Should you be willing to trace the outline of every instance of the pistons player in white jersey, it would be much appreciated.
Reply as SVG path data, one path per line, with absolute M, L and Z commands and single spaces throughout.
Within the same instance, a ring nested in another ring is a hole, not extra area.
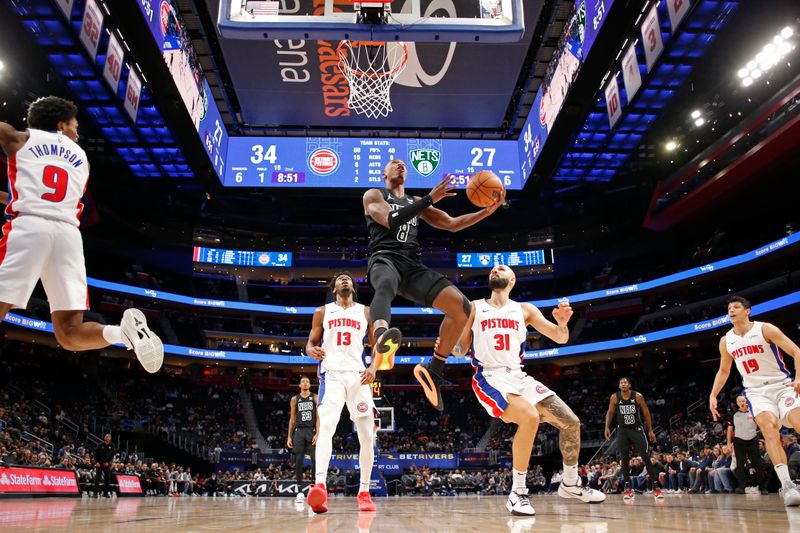
M 781 349 L 797 361 L 800 357 L 800 348 L 773 324 L 750 321 L 751 304 L 744 298 L 735 295 L 728 300 L 728 316 L 733 327 L 719 342 L 720 366 L 714 381 L 709 400 L 710 409 L 715 420 L 719 419 L 717 397 L 727 381 L 734 361 L 743 381 L 744 396 L 765 441 L 767 452 L 781 483 L 781 492 L 786 506 L 800 506 L 800 492 L 792 480 L 787 465 L 787 456 L 781 442 L 781 425 L 792 428 L 800 433 L 800 399 L 800 383 L 797 379 L 793 380 L 784 363 Z
M 0 241 L 0 320 L 13 308 L 25 308 L 36 285 L 40 278 L 48 298 L 55 337 L 62 348 L 73 351 L 93 350 L 120 343 L 134 350 L 143 367 L 149 372 L 157 372 L 163 362 L 163 346 L 159 338 L 149 330 L 143 313 L 135 309 L 125 310 L 121 325 L 106 326 L 93 322 L 83 322 L 83 315 L 88 306 L 87 283 L 79 218 L 83 207 L 81 202 L 89 177 L 89 165 L 84 150 L 77 144 L 78 134 L 77 107 L 70 101 L 54 96 L 37 99 L 29 106 L 27 115 L 28 131 L 18 131 L 8 124 L 0 121 L 0 146 L 8 157 L 8 173 L 9 185 L 5 223 Z
M 489 277 L 490 298 L 473 301 L 467 325 L 453 352 L 457 357 L 465 355 L 471 343 L 473 348 L 472 359 L 474 370 L 472 388 L 479 401 L 491 416 L 519 425 L 513 440 L 512 451 L 513 474 L 512 489 L 505 507 L 514 515 L 531 515 L 536 514 L 527 496 L 526 477 L 533 445 L 540 421 L 550 424 L 559 429 L 559 442 L 563 460 L 563 478 L 558 491 L 559 496 L 579 499 L 588 503 L 599 503 L 605 500 L 604 493 L 582 486 L 578 473 L 578 464 L 580 448 L 580 421 L 570 408 L 551 390 L 521 369 L 528 325 L 555 342 L 563 344 L 569 340 L 568 322 L 573 312 L 568 303 L 563 302 L 551 312 L 557 323 L 547 320 L 539 309 L 531 304 L 515 302 L 509 296 L 516 279 L 512 269 L 501 264 L 491 270 Z
M 332 450 L 332 439 L 339 421 L 343 406 L 347 405 L 350 417 L 356 427 L 360 448 L 359 454 L 360 486 L 357 498 L 359 511 L 376 511 L 369 493 L 370 481 L 374 458 L 374 403 L 370 384 L 374 381 L 376 373 L 375 360 L 367 367 L 364 363 L 364 338 L 368 336 L 371 344 L 374 340 L 369 308 L 355 301 L 356 286 L 351 275 L 344 271 L 334 276 L 329 284 L 335 300 L 316 309 L 312 321 L 312 327 L 306 347 L 306 353 L 319 361 L 320 382 L 317 409 L 319 424 L 316 447 L 315 483 L 309 491 L 306 501 L 315 513 L 327 512 L 327 495 L 326 482 Z

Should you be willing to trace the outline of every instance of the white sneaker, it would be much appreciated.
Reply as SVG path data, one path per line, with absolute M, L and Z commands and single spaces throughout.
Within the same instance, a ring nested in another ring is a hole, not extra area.
M 795 485 L 788 486 L 790 487 L 780 489 L 779 492 L 783 498 L 785 506 L 796 506 L 800 505 L 800 492 Z
M 148 328 L 146 318 L 140 310 L 132 308 L 125 311 L 120 325 L 122 330 L 123 340 L 128 349 L 133 349 L 138 359 L 146 371 L 150 373 L 155 373 L 163 366 L 164 353 L 163 344 L 159 337 Z
M 523 516 L 531 516 L 535 515 L 535 511 L 528 498 L 528 489 L 518 489 L 515 491 L 511 490 L 506 505 L 506 509 L 514 515 Z
M 576 485 L 567 485 L 562 481 L 559 486 L 558 491 L 558 496 L 565 498 L 572 498 L 579 499 L 586 503 L 600 503 L 605 501 L 606 495 L 599 491 L 587 487 L 581 486 L 580 479 Z
M 296 495 L 295 502 L 296 503 L 304 503 L 305 501 L 305 497 L 304 493 L 300 492 Z

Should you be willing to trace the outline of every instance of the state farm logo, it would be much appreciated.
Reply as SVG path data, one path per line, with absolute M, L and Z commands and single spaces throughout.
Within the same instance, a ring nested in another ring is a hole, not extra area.
M 11 484 L 11 482 L 7 475 L 4 472 L 0 477 L 0 485 L 7 485 Z
M 308 162 L 309 168 L 316 174 L 324 176 L 332 173 L 339 167 L 339 157 L 337 153 L 329 149 L 322 148 L 315 151 L 310 155 Z

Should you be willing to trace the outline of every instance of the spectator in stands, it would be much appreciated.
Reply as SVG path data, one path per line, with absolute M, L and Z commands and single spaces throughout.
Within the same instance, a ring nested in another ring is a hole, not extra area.
M 704 492 L 709 489 L 708 474 L 712 467 L 715 457 L 713 450 L 708 446 L 704 446 L 703 455 L 697 465 L 695 471 L 695 476 L 690 488 L 689 493 L 699 493 Z
M 677 490 L 688 490 L 690 487 L 689 480 L 690 482 L 690 475 L 697 466 L 697 463 L 688 458 L 686 452 L 680 451 L 678 455 L 677 482 Z
M 735 481 L 733 473 L 730 467 L 732 462 L 732 458 L 730 453 L 730 449 L 726 446 L 720 446 L 720 454 L 713 464 L 713 469 L 709 475 L 711 489 L 709 493 L 730 492 L 734 492 Z
M 678 486 L 677 479 L 677 473 L 679 466 L 678 462 L 671 453 L 666 453 L 663 464 L 663 470 L 660 475 L 660 480 L 662 487 L 664 487 L 670 492 L 675 492 Z

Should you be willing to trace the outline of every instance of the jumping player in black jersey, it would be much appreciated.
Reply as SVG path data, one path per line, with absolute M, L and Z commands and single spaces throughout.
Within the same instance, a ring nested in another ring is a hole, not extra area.
M 319 428 L 319 419 L 317 415 L 317 404 L 315 395 L 310 392 L 310 380 L 306 377 L 302 377 L 299 384 L 300 393 L 293 396 L 290 401 L 290 417 L 286 447 L 294 450 L 295 456 L 295 474 L 298 490 L 296 497 L 296 502 L 303 502 L 305 497 L 301 488 L 305 454 L 309 452 L 313 470 L 315 462 L 315 447 Z
M 397 294 L 426 306 L 431 306 L 443 312 L 445 316 L 440 327 L 439 344 L 429 364 L 415 366 L 414 376 L 421 384 L 428 400 L 437 410 L 444 410 L 439 386 L 444 369 L 444 365 L 460 335 L 470 313 L 470 301 L 444 276 L 426 267 L 420 260 L 420 249 L 417 237 L 419 219 L 438 229 L 456 232 L 471 226 L 492 214 L 506 200 L 504 192 L 497 197 L 494 204 L 479 211 L 455 217 L 432 206 L 444 198 L 456 195 L 449 175 L 422 198 L 405 195 L 406 165 L 402 160 L 394 159 L 384 167 L 385 189 L 369 189 L 363 196 L 363 206 L 370 236 L 369 247 L 368 279 L 375 292 L 370 306 L 376 341 L 372 351 L 379 371 L 391 368 L 402 338 L 399 329 L 390 327 L 391 303 Z
M 632 445 L 641 457 L 649 475 L 648 489 L 652 489 L 653 495 L 656 499 L 663 499 L 663 495 L 658 485 L 658 473 L 650 460 L 648 438 L 650 442 L 656 442 L 656 437 L 652 429 L 652 422 L 649 410 L 642 394 L 631 390 L 630 382 L 627 377 L 619 378 L 619 391 L 611 395 L 605 426 L 605 437 L 608 441 L 611 436 L 611 428 L 612 420 L 616 417 L 618 432 L 616 441 L 625 485 L 623 498 L 631 501 L 634 497 L 630 482 L 630 450 Z M 647 428 L 647 435 L 645 436 L 642 419 Z

